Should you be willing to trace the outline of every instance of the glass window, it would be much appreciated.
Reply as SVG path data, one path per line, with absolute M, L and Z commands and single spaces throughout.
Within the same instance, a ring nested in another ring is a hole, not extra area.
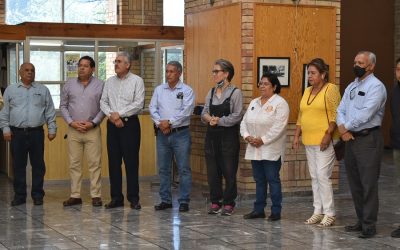
M 70 23 L 90 23 L 111 24 L 116 23 L 117 17 L 116 4 L 116 0 L 6 0 L 6 24 L 17 24 L 25 22 L 50 22 L 63 23 L 61 22 Z M 62 9 L 64 4 L 64 11 Z
M 116 0 L 64 0 L 64 12 L 65 16 L 64 21 L 66 23 L 88 23 L 111 24 L 116 23 Z
M 62 22 L 61 8 L 62 4 L 61 0 L 6 0 L 6 24 L 17 24 L 25 22 Z
M 185 1 L 183 0 L 164 0 L 163 3 L 163 25 L 166 26 L 184 26 L 184 7 Z
M 59 84 L 50 83 L 48 84 L 44 83 L 45 86 L 49 89 L 54 105 L 55 109 L 59 109 L 60 105 L 60 100 L 61 88 L 61 84 L 57 83 Z
M 36 74 L 35 75 L 35 81 L 61 81 L 61 69 L 60 67 L 61 53 L 57 51 L 31 51 L 30 56 L 30 60 L 35 67 Z

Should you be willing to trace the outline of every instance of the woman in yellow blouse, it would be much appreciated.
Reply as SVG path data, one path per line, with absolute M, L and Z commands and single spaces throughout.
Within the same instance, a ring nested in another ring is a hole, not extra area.
M 306 88 L 300 103 L 300 109 L 293 144 L 293 149 L 297 150 L 299 147 L 299 136 L 302 135 L 302 141 L 305 147 L 309 170 L 312 182 L 314 214 L 304 222 L 307 224 L 318 224 L 324 227 L 332 226 L 335 221 L 335 213 L 332 184 L 330 179 L 335 161 L 335 154 L 332 141 L 339 138 L 336 127 L 336 111 L 340 101 L 340 94 L 338 86 L 328 82 L 328 76 L 329 70 L 323 59 L 317 58 L 311 61 L 307 66 L 308 72 L 308 80 L 311 87 Z

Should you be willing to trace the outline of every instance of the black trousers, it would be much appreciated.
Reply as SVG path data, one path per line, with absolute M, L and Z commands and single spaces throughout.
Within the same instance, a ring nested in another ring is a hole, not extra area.
M 230 205 L 235 206 L 235 200 L 237 196 L 237 187 L 236 176 L 238 168 L 239 152 L 240 147 L 238 126 L 233 127 L 219 128 L 215 131 L 209 128 L 206 133 L 205 146 L 205 156 L 207 167 L 207 175 L 210 193 L 210 199 L 212 203 L 221 204 L 221 199 L 223 205 Z M 223 176 L 225 180 L 225 189 L 223 189 Z
M 346 142 L 345 161 L 346 170 L 354 204 L 359 223 L 361 223 L 363 230 L 375 228 L 379 208 L 378 189 L 378 181 L 380 172 L 381 162 L 383 151 L 383 137 L 380 130 L 375 130 L 364 136 L 358 136 L 353 140 Z
M 12 134 L 13 132 L 11 143 L 11 151 L 13 159 L 14 180 L 13 182 L 14 186 L 15 198 L 25 200 L 27 195 L 26 173 L 27 159 L 29 154 L 30 163 L 32 167 L 32 180 L 31 197 L 34 199 L 42 199 L 45 194 L 43 187 L 45 171 L 45 164 L 43 156 L 44 152 L 44 133 L 43 129 L 24 131 L 12 129 Z
M 139 187 L 138 178 L 139 156 L 140 143 L 141 135 L 140 124 L 137 116 L 130 116 L 127 121 L 124 121 L 124 127 L 118 128 L 110 122 L 107 122 L 107 143 L 108 157 L 111 200 L 124 201 L 124 197 L 122 191 L 122 171 L 121 167 L 123 159 L 125 166 L 127 193 L 127 198 L 129 202 L 137 203 L 139 200 Z

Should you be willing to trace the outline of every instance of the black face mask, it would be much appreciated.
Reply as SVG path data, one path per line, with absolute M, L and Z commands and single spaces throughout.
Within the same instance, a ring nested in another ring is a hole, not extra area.
M 366 72 L 366 68 L 363 68 L 357 65 L 353 67 L 353 71 L 355 75 L 359 78 L 363 77 L 364 76 Z

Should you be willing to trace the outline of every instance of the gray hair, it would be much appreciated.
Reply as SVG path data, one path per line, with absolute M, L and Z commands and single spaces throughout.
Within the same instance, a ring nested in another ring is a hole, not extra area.
M 176 67 L 177 71 L 179 71 L 181 74 L 183 70 L 181 63 L 177 61 L 171 61 L 167 63 L 167 65 L 171 65 Z
M 227 80 L 230 82 L 232 79 L 234 75 L 234 67 L 230 61 L 223 59 L 219 59 L 215 61 L 215 65 L 219 65 L 224 72 L 228 72 Z
M 120 56 L 124 57 L 126 58 L 126 62 L 130 64 L 131 62 L 131 57 L 129 53 L 125 51 L 121 51 L 117 53 L 117 57 Z
M 367 51 L 361 51 L 356 54 L 358 55 L 362 54 L 368 56 L 370 63 L 375 65 L 376 63 L 376 56 L 373 52 Z

